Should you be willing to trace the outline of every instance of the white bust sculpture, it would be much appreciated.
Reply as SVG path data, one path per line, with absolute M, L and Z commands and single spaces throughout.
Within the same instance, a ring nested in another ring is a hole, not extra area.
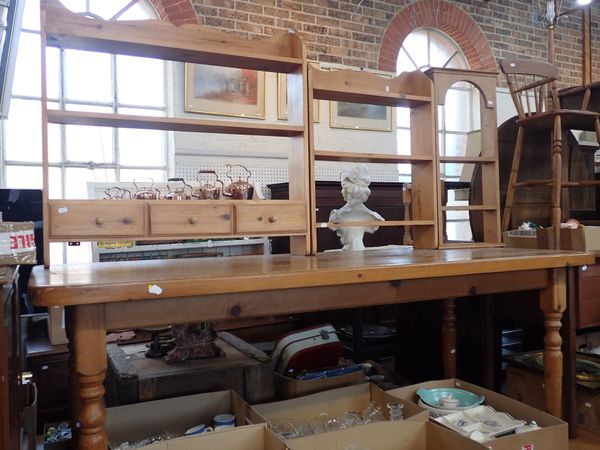
M 341 175 L 342 196 L 347 203 L 339 209 L 332 210 L 329 217 L 329 222 L 334 223 L 374 221 L 373 220 L 381 221 L 385 220 L 381 215 L 367 208 L 364 204 L 368 198 L 371 192 L 368 187 L 371 182 L 370 174 L 364 165 L 360 165 L 350 169 L 344 170 Z M 343 246 L 342 250 L 348 250 L 353 251 L 366 249 L 363 242 L 363 236 L 365 232 L 373 233 L 380 227 L 376 226 L 353 226 L 351 227 L 343 227 L 337 228 L 337 233 Z

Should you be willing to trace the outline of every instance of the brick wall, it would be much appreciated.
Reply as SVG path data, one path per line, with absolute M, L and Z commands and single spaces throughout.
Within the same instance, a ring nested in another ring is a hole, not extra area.
M 200 24 L 253 39 L 271 35 L 275 30 L 291 28 L 303 33 L 310 59 L 376 69 L 381 68 L 380 51 L 386 33 L 395 18 L 410 2 L 405 0 L 295 0 L 191 0 Z M 461 0 L 448 2 L 450 6 L 459 8 L 477 23 L 489 43 L 493 57 L 498 58 L 516 54 L 546 60 L 546 31 L 541 22 L 540 0 Z M 556 29 L 556 61 L 561 70 L 561 83 L 566 84 L 579 84 L 581 80 L 581 13 L 577 13 L 561 19 Z M 592 7 L 592 55 L 600 55 L 600 5 Z M 418 15 L 423 13 L 410 7 L 404 11 L 410 27 L 418 22 Z M 592 69 L 593 79 L 600 79 L 600 56 L 595 56 Z M 563 11 L 572 7 L 576 0 L 563 0 Z M 440 4 L 442 9 L 443 0 L 424 0 L 435 5 Z M 432 13 L 435 21 L 440 17 L 435 6 Z M 462 46 L 471 40 L 467 32 Z M 463 25 L 458 23 L 456 28 L 467 28 L 466 19 Z M 169 0 L 181 6 L 184 0 Z

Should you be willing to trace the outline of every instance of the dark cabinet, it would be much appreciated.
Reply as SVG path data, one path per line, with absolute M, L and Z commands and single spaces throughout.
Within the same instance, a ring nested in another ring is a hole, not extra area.
M 20 395 L 21 377 L 20 315 L 17 287 L 18 277 L 18 268 L 13 266 L 0 266 L 0 276 L 1 298 L 3 309 L 3 316 L 0 342 L 0 448 L 7 449 L 20 449 L 21 412 L 22 408 Z
M 386 182 L 373 182 L 369 187 L 372 193 L 365 204 L 370 209 L 377 212 L 387 220 L 391 221 L 404 220 L 404 208 L 402 191 L 404 183 Z M 342 207 L 345 203 L 341 193 L 340 181 L 316 181 L 316 222 L 327 222 L 331 211 Z M 404 227 L 381 227 L 373 234 L 366 233 L 364 239 L 365 246 L 370 247 L 395 244 L 400 246 L 403 242 Z M 341 248 L 340 240 L 335 231 L 325 228 L 318 228 L 317 233 L 317 246 L 320 251 Z M 272 199 L 287 199 L 289 190 L 288 183 L 279 183 L 269 185 L 271 192 Z M 272 241 L 272 253 L 289 253 L 289 238 L 283 237 L 274 237 Z

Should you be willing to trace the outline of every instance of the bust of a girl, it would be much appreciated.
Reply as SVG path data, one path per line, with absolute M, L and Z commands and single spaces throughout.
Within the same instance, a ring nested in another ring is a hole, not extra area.
M 385 220 L 381 215 L 367 208 L 364 204 L 367 200 L 371 192 L 369 188 L 371 181 L 370 175 L 367 169 L 363 164 L 350 169 L 344 170 L 341 175 L 342 196 L 347 203 L 339 209 L 335 209 L 330 212 L 329 223 L 359 222 L 372 221 L 383 221 Z M 380 227 L 376 226 L 354 226 L 350 227 L 343 227 L 337 228 L 337 233 L 343 246 L 342 250 L 364 250 L 363 236 L 365 232 L 373 233 Z

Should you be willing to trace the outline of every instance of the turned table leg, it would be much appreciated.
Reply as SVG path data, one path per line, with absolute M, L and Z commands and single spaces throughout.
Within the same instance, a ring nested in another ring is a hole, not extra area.
M 105 312 L 103 305 L 82 305 L 72 307 L 69 316 L 72 338 L 71 346 L 74 352 L 74 367 L 76 388 L 78 392 L 77 410 L 78 426 L 78 443 L 77 448 L 81 450 L 107 450 L 107 442 L 105 428 L 105 410 L 103 402 L 105 373 L 107 365 Z
M 563 357 L 561 349 L 562 341 L 560 333 L 562 315 L 566 308 L 566 272 L 565 268 L 550 269 L 550 284 L 540 292 L 540 306 L 543 312 L 545 325 L 544 352 L 545 403 L 547 412 L 557 417 L 561 417 L 563 362 Z
M 455 300 L 454 298 L 444 299 L 444 307 L 442 321 L 442 344 L 443 360 L 444 378 L 456 378 L 456 331 Z

